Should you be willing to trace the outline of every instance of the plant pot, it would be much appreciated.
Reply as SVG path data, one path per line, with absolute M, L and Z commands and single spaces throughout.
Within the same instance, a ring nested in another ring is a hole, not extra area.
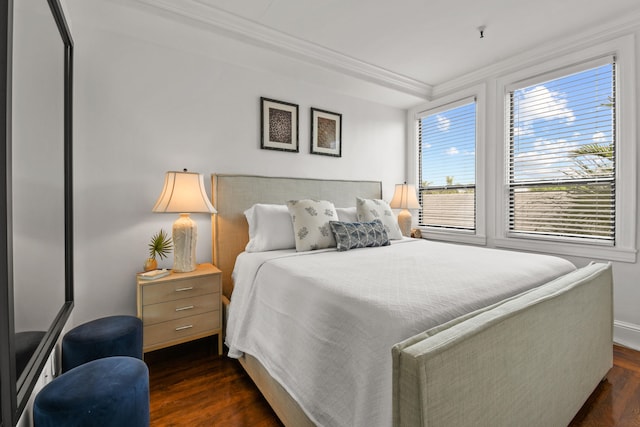
M 145 261 L 144 266 L 144 271 L 149 271 L 158 269 L 157 268 L 157 263 L 156 259 L 152 258 L 149 258 Z

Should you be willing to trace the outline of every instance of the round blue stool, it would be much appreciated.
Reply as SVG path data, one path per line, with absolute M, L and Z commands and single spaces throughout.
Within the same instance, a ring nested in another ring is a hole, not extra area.
M 125 356 L 104 358 L 89 362 L 68 371 L 47 384 L 36 396 L 33 408 L 34 427 L 149 427 L 149 380 L 147 365 L 139 359 Z
M 105 357 L 118 356 L 128 356 L 142 359 L 142 322 L 139 318 L 132 316 L 110 316 L 91 321 L 74 328 L 65 335 L 62 342 L 62 369 L 63 373 L 84 363 Z

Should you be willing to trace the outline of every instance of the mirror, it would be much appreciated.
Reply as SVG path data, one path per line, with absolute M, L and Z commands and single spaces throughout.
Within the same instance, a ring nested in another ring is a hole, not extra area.
M 2 178 L 0 189 L 4 194 L 0 201 L 0 243 L 6 254 L 0 249 L 0 323 L 0 390 L 1 426 L 13 426 L 18 420 L 45 364 L 59 337 L 73 306 L 71 131 L 72 48 L 73 44 L 58 0 L 2 1 L 1 18 L 4 67 L 2 78 L 4 93 L 3 115 L 0 119 L 4 132 L 2 156 L 7 172 Z
M 43 334 L 53 322 L 60 307 L 65 301 L 64 276 L 64 246 L 65 240 L 64 191 L 64 57 L 60 55 L 64 47 L 59 37 L 54 37 L 58 31 L 46 1 L 18 1 L 14 5 L 12 112 L 12 196 L 14 326 L 16 337 L 33 339 L 15 340 L 16 355 L 23 353 L 16 361 L 16 372 L 19 385 L 25 376 L 18 359 L 29 359 Z

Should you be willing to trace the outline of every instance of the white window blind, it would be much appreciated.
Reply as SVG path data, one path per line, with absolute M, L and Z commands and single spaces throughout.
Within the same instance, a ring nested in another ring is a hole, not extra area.
M 509 121 L 508 191 L 509 195 L 508 217 L 510 236 L 575 239 L 613 245 L 615 236 L 615 206 L 616 124 L 615 61 L 608 57 L 605 63 L 538 83 L 512 88 L 508 94 L 510 114 Z
M 440 108 L 422 113 L 418 118 L 419 166 L 420 181 L 419 195 L 422 208 L 419 217 L 420 225 L 440 228 L 466 230 L 475 230 L 476 220 L 475 186 L 476 182 L 475 152 L 476 148 L 476 99 L 467 99 Z

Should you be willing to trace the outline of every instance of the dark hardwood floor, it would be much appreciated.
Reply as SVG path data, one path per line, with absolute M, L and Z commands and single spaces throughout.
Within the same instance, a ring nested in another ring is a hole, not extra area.
M 148 353 L 144 356 L 150 375 L 150 411 L 152 427 L 168 426 L 211 427 L 217 426 L 232 427 L 248 426 L 263 427 L 282 426 L 277 417 L 243 369 L 236 360 L 217 355 L 217 338 L 207 338 Z
M 614 345 L 613 351 L 614 359 L 614 365 L 607 375 L 606 380 L 600 383 L 575 417 L 569 427 L 640 427 L 640 352 Z
M 153 352 L 144 355 L 150 371 L 151 426 L 189 426 L 262 427 L 283 426 L 237 361 L 217 354 L 215 339 L 209 338 Z M 640 352 L 614 345 L 614 364 L 605 381 L 600 384 L 571 423 L 570 427 L 640 427 Z

